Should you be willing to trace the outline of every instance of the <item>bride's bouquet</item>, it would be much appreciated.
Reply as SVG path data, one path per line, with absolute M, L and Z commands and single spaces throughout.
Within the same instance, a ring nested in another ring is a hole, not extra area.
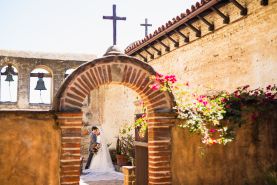
M 92 144 L 92 150 L 94 154 L 96 154 L 100 148 L 100 144 L 98 143 L 94 143 L 96 144 Z

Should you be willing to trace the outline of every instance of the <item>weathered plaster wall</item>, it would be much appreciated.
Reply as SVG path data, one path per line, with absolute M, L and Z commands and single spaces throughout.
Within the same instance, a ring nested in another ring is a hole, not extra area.
M 127 87 L 119 85 L 108 85 L 100 87 L 98 90 L 91 91 L 91 100 L 92 120 L 91 124 L 94 125 L 100 124 L 104 131 L 109 144 L 112 142 L 115 144 L 118 133 L 120 127 L 125 124 L 129 124 L 134 122 L 134 118 L 135 110 L 134 102 L 138 96 L 136 92 Z M 112 146 L 115 147 L 115 145 Z
M 254 88 L 260 86 L 276 83 L 277 79 L 276 71 L 277 67 L 277 0 L 270 0 L 268 6 L 261 6 L 259 0 L 239 0 L 243 5 L 246 4 L 248 11 L 248 15 L 244 17 L 239 14 L 239 11 L 232 3 L 220 9 L 223 12 L 230 15 L 230 24 L 224 25 L 221 19 L 217 14 L 213 13 L 207 16 L 207 20 L 215 23 L 215 32 L 209 32 L 206 25 L 198 20 L 195 24 L 196 27 L 201 29 L 203 37 L 197 39 L 194 33 L 188 28 L 183 32 L 189 34 L 191 42 L 188 44 L 183 44 L 183 39 L 175 37 L 181 42 L 181 47 L 176 50 L 170 41 L 172 51 L 149 62 L 157 71 L 166 74 L 176 74 L 181 81 L 188 81 L 193 85 L 200 85 L 217 89 L 232 90 L 239 86 L 249 84 Z
M 98 89 L 91 91 L 90 96 L 90 101 L 89 110 L 86 109 L 87 112 L 90 112 L 91 117 L 88 121 L 87 125 L 90 125 L 86 127 L 90 130 L 91 126 L 100 126 L 103 128 L 105 135 L 108 144 L 112 144 L 109 148 L 115 148 L 116 144 L 116 138 L 118 135 L 120 127 L 125 124 L 130 124 L 134 122 L 135 107 L 134 102 L 138 96 L 136 92 L 127 87 L 119 85 L 103 85 Z M 89 136 L 83 136 L 82 141 L 82 155 L 85 156 L 85 160 L 87 157 L 89 140 Z
M 12 111 L 14 112 L 0 111 L 0 138 L 1 136 L 0 145 L 0 185 L 59 185 L 59 167 L 60 139 L 60 132 L 56 127 L 53 114 L 48 112 L 32 112 Z
M 216 145 L 212 146 L 205 146 L 201 143 L 201 139 L 198 135 L 189 133 L 186 129 L 175 127 L 172 130 L 172 166 L 173 184 L 176 185 L 238 185 L 257 185 L 266 184 L 266 176 L 275 170 L 276 175 L 277 159 L 277 124 L 276 126 L 277 117 L 277 113 L 270 113 L 266 119 L 259 120 L 258 123 L 247 123 L 237 130 L 235 141 L 224 146 L 220 146 Z
M 30 56 L 22 57 L 16 56 L 19 53 L 3 53 L 3 51 L 0 51 L 0 69 L 10 63 L 17 68 L 18 72 L 18 95 L 17 102 L 13 103 L 5 102 L 0 102 L 0 109 L 34 109 L 47 110 L 51 109 L 51 105 L 45 104 L 29 104 L 30 97 L 29 93 L 30 79 L 30 74 L 32 70 L 39 66 L 43 66 L 50 70 L 52 74 L 52 98 L 56 93 L 64 80 L 65 73 L 67 69 L 76 68 L 90 59 L 91 60 L 95 58 L 93 55 L 80 58 L 84 60 L 69 60 L 70 57 L 62 56 L 64 57 L 59 57 L 55 55 L 53 56 L 43 56 L 48 58 L 35 58 Z M 57 60 L 52 58 L 54 57 L 58 58 Z M 14 54 L 15 56 L 9 56 Z M 42 57 L 40 55 L 37 57 Z M 73 58 L 78 58 L 77 56 Z

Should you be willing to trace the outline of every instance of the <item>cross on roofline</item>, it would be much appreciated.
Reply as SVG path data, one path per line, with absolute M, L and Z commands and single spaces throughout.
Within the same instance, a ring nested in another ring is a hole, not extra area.
M 148 34 L 148 27 L 151 27 L 152 25 L 153 24 L 148 24 L 148 20 L 149 19 L 145 18 L 145 23 L 144 24 L 140 24 L 140 26 L 144 26 L 145 28 L 145 36 L 149 35 Z
M 116 14 L 116 6 L 114 3 L 113 8 L 113 15 L 111 16 L 103 16 L 103 19 L 108 19 L 113 20 L 113 45 L 116 45 L 116 34 L 117 36 L 116 30 L 117 32 L 116 27 L 116 21 L 119 20 L 126 20 L 126 17 L 117 17 Z

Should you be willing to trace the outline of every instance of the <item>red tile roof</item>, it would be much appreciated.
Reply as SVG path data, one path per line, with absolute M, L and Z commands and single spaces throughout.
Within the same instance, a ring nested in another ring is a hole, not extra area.
M 201 1 L 196 3 L 196 4 L 191 6 L 191 9 L 188 9 L 184 12 L 168 21 L 168 22 L 161 26 L 152 33 L 151 33 L 145 37 L 141 40 L 139 40 L 130 45 L 125 49 L 125 53 L 130 54 L 131 54 L 137 50 L 137 49 L 142 47 L 148 43 L 158 38 L 159 38 L 169 31 L 173 30 L 174 29 L 180 25 L 179 23 L 183 23 L 187 21 L 201 13 L 205 10 L 209 8 L 213 5 L 221 1 L 219 0 L 201 0 Z

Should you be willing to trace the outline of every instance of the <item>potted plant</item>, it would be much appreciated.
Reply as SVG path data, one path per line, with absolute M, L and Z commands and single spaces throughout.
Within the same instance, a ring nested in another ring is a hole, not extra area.
M 127 158 L 126 152 L 123 146 L 122 147 L 122 142 L 120 138 L 117 139 L 116 153 L 116 157 L 117 165 L 121 166 L 126 165 L 127 165 L 128 161 L 128 156 Z
M 129 127 L 124 126 L 120 131 L 119 137 L 117 139 L 116 151 L 117 155 L 116 154 L 117 164 L 120 166 L 126 165 L 133 160 L 135 156 L 134 147 L 134 138 L 132 134 L 130 134 L 130 132 L 131 128 Z
M 136 141 L 138 141 L 147 142 L 148 138 L 148 133 L 147 135 L 148 129 L 148 124 L 146 120 L 146 114 L 144 113 L 142 114 L 136 114 L 135 122 L 134 123 L 135 131 L 135 135 Z

